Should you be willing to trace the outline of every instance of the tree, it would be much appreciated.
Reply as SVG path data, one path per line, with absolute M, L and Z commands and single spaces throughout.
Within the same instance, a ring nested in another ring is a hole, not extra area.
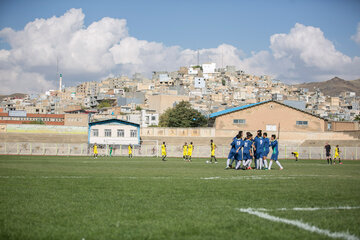
M 360 114 L 358 115 L 354 118 L 354 121 L 359 121 L 360 123 Z
M 137 105 L 136 108 L 136 110 L 141 111 L 142 110 L 141 106 Z
M 101 101 L 99 105 L 96 107 L 99 109 L 103 108 L 110 107 L 112 106 L 111 101 L 107 100 L 102 100 L 104 101 Z
M 165 111 L 160 117 L 159 124 L 159 126 L 164 127 L 203 127 L 207 125 L 207 118 L 198 111 L 192 108 L 190 103 L 185 101 L 181 101 L 181 102 L 177 104 L 174 108 L 170 108 Z

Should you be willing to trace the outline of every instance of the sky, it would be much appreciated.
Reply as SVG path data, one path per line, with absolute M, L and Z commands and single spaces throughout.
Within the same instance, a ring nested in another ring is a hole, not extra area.
M 137 71 L 150 78 L 152 71 L 175 71 L 181 66 L 189 66 L 197 63 L 197 50 L 200 54 L 200 63 L 214 62 L 219 66 L 233 65 L 247 73 L 259 75 L 269 75 L 288 84 L 317 81 L 324 81 L 336 76 L 349 80 L 360 78 L 360 0 L 320 0 L 232 1 L 228 0 L 216 1 L 210 0 L 187 1 L 113 1 L 109 0 L 97 1 L 73 0 L 54 1 L 34 0 L 0 0 L 0 91 L 0 95 L 16 92 L 36 93 L 58 88 L 57 66 L 62 75 L 65 86 L 74 86 L 84 81 L 98 81 L 107 77 L 123 75 L 131 76 Z

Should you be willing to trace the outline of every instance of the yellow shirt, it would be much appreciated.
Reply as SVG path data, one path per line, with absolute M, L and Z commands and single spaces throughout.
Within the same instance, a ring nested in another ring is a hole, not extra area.
M 298 152 L 294 152 L 295 156 L 295 157 L 299 157 L 299 153 Z
M 166 147 L 164 143 L 163 145 L 162 143 L 161 148 L 162 155 L 166 155 Z
M 339 149 L 337 146 L 335 149 L 335 153 L 334 158 L 339 158 Z
M 187 153 L 190 157 L 192 155 L 193 147 L 194 146 L 190 144 L 189 146 L 188 144 L 188 149 Z
M 128 146 L 128 153 L 131 154 L 132 154 L 132 147 L 130 146 Z
M 97 145 L 94 145 L 93 149 L 94 153 L 94 154 L 98 154 Z
M 211 143 L 211 156 L 215 156 L 215 151 L 216 145 L 213 143 Z
M 188 146 L 186 145 L 184 145 L 183 148 L 183 155 L 187 155 Z

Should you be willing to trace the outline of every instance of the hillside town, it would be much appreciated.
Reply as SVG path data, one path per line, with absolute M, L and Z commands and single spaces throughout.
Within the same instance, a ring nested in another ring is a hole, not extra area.
M 206 116 L 212 113 L 239 106 L 271 100 L 277 101 L 298 109 L 302 110 L 326 119 L 336 121 L 352 121 L 360 112 L 360 97 L 354 92 L 343 92 L 337 97 L 324 95 L 319 89 L 298 88 L 284 83 L 269 76 L 257 76 L 249 74 L 232 66 L 218 69 L 215 63 L 205 63 L 197 66 L 183 67 L 173 72 L 162 71 L 152 73 L 151 79 L 144 77 L 141 73 L 136 73 L 132 77 L 122 76 L 108 78 L 99 82 L 95 81 L 84 82 L 76 86 L 64 86 L 61 73 L 59 77 L 59 90 L 50 90 L 40 94 L 30 94 L 23 97 L 5 97 L 0 104 L 1 120 L 11 120 L 11 114 L 14 110 L 17 114 L 22 111 L 33 117 L 26 120 L 36 120 L 36 114 L 54 114 L 91 113 L 89 122 L 116 118 L 136 123 L 142 127 L 155 126 L 159 125 L 159 116 L 182 100 L 189 101 L 192 107 Z

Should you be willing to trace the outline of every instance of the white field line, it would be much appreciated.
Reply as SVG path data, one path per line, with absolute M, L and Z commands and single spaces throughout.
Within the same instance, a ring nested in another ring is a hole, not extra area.
M 309 211 L 328 210 L 345 210 L 360 209 L 360 206 L 340 206 L 336 207 L 316 207 L 298 208 L 299 207 L 293 208 L 278 208 L 274 209 L 256 208 L 251 208 L 252 210 L 257 211 L 265 212 L 280 211 Z
M 203 178 L 199 178 L 205 180 L 219 179 L 221 178 L 219 177 L 205 177 Z
M 90 178 L 97 179 L 95 178 L 108 179 L 174 179 L 203 180 L 283 180 L 303 178 L 310 177 L 334 177 L 334 175 L 292 175 L 288 176 L 266 175 L 259 175 L 239 176 L 219 177 L 221 176 L 198 177 L 193 177 L 159 176 L 150 176 L 146 177 L 132 176 L 103 176 L 105 177 L 99 176 L 71 176 L 65 175 L 63 176 L 0 176 L 0 179 L 8 179 L 12 178 L 25 179 L 86 179 Z
M 161 177 L 163 176 L 155 177 L 157 176 L 151 177 L 143 177 L 123 176 L 116 176 L 102 177 L 84 176 L 0 176 L 0 179 L 8 179 L 12 178 L 21 179 L 91 179 L 89 178 L 94 179 L 169 179 L 173 177 Z
M 269 220 L 275 222 L 285 223 L 286 224 L 295 226 L 301 229 L 315 233 L 322 234 L 332 238 L 340 238 L 348 240 L 358 240 L 360 239 L 356 236 L 348 233 L 340 232 L 332 232 L 328 230 L 324 229 L 321 229 L 317 227 L 301 221 L 282 218 L 270 215 L 266 213 L 254 210 L 250 208 L 244 209 L 240 208 L 239 211 L 253 215 L 257 216 L 261 218 Z
M 106 177 L 84 176 L 0 176 L 0 179 L 91 179 L 89 178 L 96 179 L 173 179 L 196 180 L 266 180 L 277 179 L 282 180 L 293 179 L 296 177 L 288 177 L 266 176 L 248 176 L 228 177 L 217 177 L 219 176 L 211 177 L 201 177 L 199 178 L 185 177 L 159 176 L 140 177 L 136 176 L 110 176 Z
M 275 209 L 276 212 L 277 211 L 310 211 L 327 210 L 345 210 L 360 209 L 360 206 L 341 206 L 337 207 L 321 207 L 303 208 L 281 208 Z M 275 211 L 273 210 L 269 210 L 271 211 Z

